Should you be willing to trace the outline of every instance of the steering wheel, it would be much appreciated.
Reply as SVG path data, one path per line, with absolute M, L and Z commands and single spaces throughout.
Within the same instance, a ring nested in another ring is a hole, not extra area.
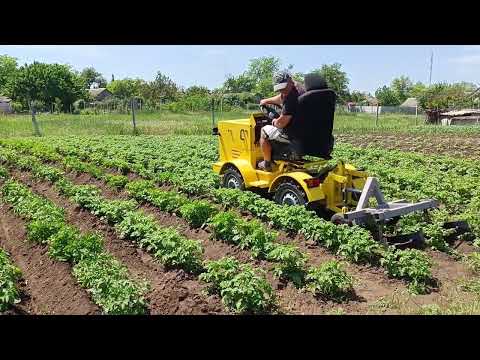
M 260 105 L 260 108 L 263 113 L 272 120 L 277 118 L 280 117 L 279 110 L 280 112 L 280 108 L 278 106 L 274 105 Z

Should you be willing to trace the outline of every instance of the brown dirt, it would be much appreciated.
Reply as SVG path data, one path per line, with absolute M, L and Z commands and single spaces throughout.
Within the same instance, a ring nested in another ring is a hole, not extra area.
M 147 213 L 152 215 L 164 226 L 174 226 L 184 235 L 201 243 L 205 250 L 204 257 L 209 260 L 215 260 L 225 256 L 232 256 L 241 261 L 250 263 L 267 271 L 267 278 L 277 292 L 281 311 L 297 314 L 321 314 L 339 307 L 337 303 L 316 298 L 310 293 L 296 289 L 292 283 L 285 284 L 274 277 L 271 269 L 275 265 L 267 261 L 252 259 L 249 251 L 218 241 L 211 240 L 209 232 L 202 229 L 191 229 L 186 221 L 174 215 L 168 214 L 149 204 L 143 204 L 139 207 Z M 361 266 L 345 262 L 347 270 L 357 280 L 354 287 L 356 296 L 348 302 L 339 305 L 349 313 L 366 313 L 367 303 L 398 289 L 405 289 L 404 283 L 396 279 L 389 279 L 381 269 L 368 266 Z M 327 260 L 334 259 L 334 255 L 315 245 L 309 247 L 303 237 L 299 235 L 293 239 L 283 232 L 279 232 L 279 241 L 285 243 L 294 243 L 309 255 L 309 265 L 318 265 Z M 105 185 L 104 181 L 93 179 L 89 174 L 81 174 L 71 173 L 67 175 L 70 180 L 78 184 L 93 184 L 102 190 L 102 196 L 111 199 L 129 199 L 128 194 L 124 191 L 116 191 Z
M 348 143 L 360 147 L 373 146 L 381 148 L 412 152 L 417 152 L 429 155 L 434 154 L 451 156 L 469 159 L 480 159 L 480 139 L 478 136 L 466 134 L 461 135 L 451 134 L 437 134 L 433 135 L 427 134 L 418 134 L 390 133 L 387 132 L 383 133 L 361 134 L 362 135 L 347 133 L 335 134 L 336 140 L 340 143 Z
M 77 284 L 71 273 L 71 267 L 67 264 L 52 260 L 47 254 L 47 247 L 33 244 L 26 242 L 25 222 L 13 215 L 10 207 L 5 204 L 0 204 L 0 246 L 9 253 L 14 264 L 19 267 L 23 275 L 23 280 L 21 288 L 23 294 L 21 303 L 16 305 L 12 313 L 23 314 L 49 314 L 75 315 L 101 314 L 100 310 L 90 299 L 88 293 Z
M 205 287 L 191 275 L 181 270 L 166 270 L 148 254 L 127 241 L 119 239 L 113 228 L 105 224 L 99 219 L 85 210 L 81 209 L 57 193 L 50 183 L 32 181 L 28 173 L 12 171 L 14 177 L 31 187 L 33 191 L 53 201 L 56 205 L 65 209 L 67 222 L 79 228 L 83 232 L 99 232 L 105 240 L 105 248 L 126 266 L 131 274 L 138 279 L 145 279 L 151 284 L 151 290 L 147 295 L 150 314 L 220 314 L 225 313 L 221 300 L 216 296 L 208 296 L 201 294 Z
M 356 294 L 350 301 L 340 304 L 313 297 L 310 293 L 296 289 L 291 283 L 283 284 L 275 278 L 270 270 L 273 264 L 265 261 L 254 260 L 250 258 L 249 252 L 221 242 L 209 240 L 209 232 L 199 229 L 191 229 L 183 219 L 160 211 L 151 205 L 142 205 L 141 207 L 145 212 L 153 215 L 163 225 L 177 227 L 181 233 L 190 238 L 200 241 L 205 249 L 205 259 L 217 259 L 224 256 L 232 256 L 244 262 L 248 262 L 267 270 L 267 278 L 276 290 L 281 311 L 285 313 L 302 314 L 321 314 L 341 308 L 345 313 L 354 314 L 368 313 L 372 304 L 392 295 L 406 290 L 406 286 L 403 281 L 389 278 L 384 274 L 383 269 L 370 266 L 363 266 L 344 262 L 348 271 L 356 280 L 354 288 Z M 429 294 L 417 296 L 408 300 L 408 305 L 417 306 L 423 304 L 440 303 L 449 300 L 448 295 L 456 286 L 459 277 L 468 276 L 464 266 L 444 254 L 436 252 L 430 252 L 434 261 L 433 273 L 441 286 Z M 336 257 L 324 249 L 308 243 L 300 234 L 293 239 L 280 231 L 280 241 L 294 243 L 309 255 L 309 265 L 315 265 Z M 111 199 L 127 199 L 128 195 L 123 191 L 115 191 L 110 188 L 102 181 L 94 179 L 89 174 L 79 174 L 71 173 L 67 176 L 77 184 L 94 184 L 102 190 L 102 195 Z M 73 217 L 81 217 L 83 222 L 86 212 L 80 212 Z M 195 304 L 191 304 L 189 310 L 194 311 Z M 393 309 L 389 309 L 387 313 L 398 313 Z M 137 274 L 144 275 L 143 270 L 137 270 Z M 45 184 L 46 189 L 52 186 Z M 150 255 L 142 253 L 142 257 Z M 159 188 L 169 189 L 169 186 Z M 176 301 L 175 296 L 171 301 Z M 120 245 L 121 249 L 126 245 Z

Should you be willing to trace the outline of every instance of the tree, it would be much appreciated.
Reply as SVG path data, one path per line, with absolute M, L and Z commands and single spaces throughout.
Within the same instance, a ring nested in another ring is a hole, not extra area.
M 83 69 L 80 75 L 80 76 L 83 80 L 86 88 L 89 88 L 94 84 L 98 85 L 97 86 L 102 88 L 107 86 L 107 82 L 105 78 L 103 77 L 101 73 L 97 72 L 93 67 L 88 67 L 84 69 Z
M 395 91 L 393 91 L 390 87 L 384 86 L 380 88 L 375 92 L 375 96 L 379 101 L 380 105 L 389 106 L 396 106 L 400 104 L 400 101 Z
M 204 86 L 191 86 L 185 90 L 185 96 L 201 96 L 208 97 L 210 94 L 210 92 L 208 88 Z
M 407 77 L 405 76 L 401 76 L 398 78 L 393 79 L 391 85 L 391 89 L 395 94 L 400 103 L 403 103 L 410 95 L 413 85 L 412 81 Z
M 349 80 L 346 72 L 341 70 L 341 64 L 335 63 L 331 65 L 324 64 L 321 68 L 313 70 L 312 73 L 316 73 L 322 76 L 326 81 L 329 87 L 334 90 L 339 98 L 339 102 L 346 102 L 348 95 L 348 88 Z
M 140 90 L 143 80 L 139 79 L 133 79 L 127 78 L 120 80 L 115 80 L 111 82 L 107 85 L 107 89 L 115 96 L 122 99 L 126 99 L 130 98 L 134 96 L 140 96 Z
M 223 88 L 226 92 L 230 93 L 253 92 L 256 84 L 256 80 L 244 74 L 242 74 L 236 77 L 230 75 L 224 83 Z
M 0 95 L 7 92 L 8 85 L 14 77 L 17 70 L 17 63 L 16 59 L 7 55 L 2 55 L 0 58 Z
M 356 103 L 360 103 L 365 100 L 366 100 L 366 96 L 364 93 L 355 90 L 350 93 L 349 93 L 347 97 L 348 101 L 350 101 Z
M 25 65 L 19 68 L 11 82 L 8 88 L 8 94 L 13 100 L 21 102 L 24 107 L 28 108 L 31 101 L 37 101 L 44 104 L 50 109 L 57 97 L 62 107 L 61 111 L 67 111 L 76 100 L 85 96 L 86 94 L 83 81 L 80 76 L 67 65 L 55 64 L 48 64 L 36 62 L 29 65 Z
M 251 60 L 247 70 L 244 75 L 250 79 L 254 83 L 253 92 L 262 96 L 263 97 L 268 97 L 274 95 L 273 86 L 273 76 L 275 72 L 279 71 L 281 62 L 279 58 L 275 57 L 263 57 Z
M 140 93 L 143 98 L 150 102 L 158 102 L 173 101 L 177 100 L 180 96 L 180 90 L 177 84 L 171 79 L 167 76 L 161 73 L 162 72 L 158 72 L 154 81 L 148 83 L 144 83 L 140 88 Z
M 423 83 L 419 82 L 417 82 L 417 83 L 413 85 L 410 91 L 409 97 L 419 98 L 425 92 L 427 88 Z

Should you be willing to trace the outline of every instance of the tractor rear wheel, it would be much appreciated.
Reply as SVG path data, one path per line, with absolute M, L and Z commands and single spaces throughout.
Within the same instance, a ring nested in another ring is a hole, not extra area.
M 305 205 L 307 202 L 307 198 L 303 190 L 297 185 L 291 182 L 282 182 L 277 188 L 275 192 L 274 198 L 277 203 L 281 205 Z
M 237 169 L 230 167 L 223 173 L 222 184 L 222 186 L 226 188 L 237 189 L 244 190 L 245 188 L 243 177 Z

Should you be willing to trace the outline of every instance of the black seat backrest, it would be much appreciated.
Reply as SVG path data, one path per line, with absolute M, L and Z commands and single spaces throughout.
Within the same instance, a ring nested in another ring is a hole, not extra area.
M 325 158 L 329 158 L 333 148 L 334 139 L 333 136 L 333 127 L 336 99 L 336 93 L 331 89 L 326 88 L 326 84 L 320 76 L 314 74 L 310 74 L 305 77 L 305 84 L 306 92 L 298 98 L 298 121 L 302 124 L 298 124 L 298 129 L 301 129 L 300 138 L 302 143 L 303 151 L 305 155 L 315 156 Z

